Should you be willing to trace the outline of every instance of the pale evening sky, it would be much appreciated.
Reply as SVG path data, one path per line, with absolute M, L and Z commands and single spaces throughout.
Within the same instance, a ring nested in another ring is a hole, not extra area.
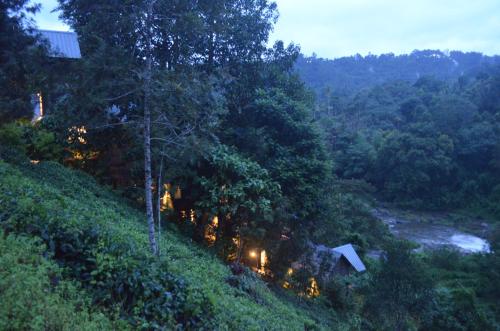
M 287 43 L 293 42 L 301 46 L 303 53 L 309 55 L 315 52 L 321 57 L 332 58 L 357 54 L 365 55 L 369 53 L 376 54 L 392 52 L 397 54 L 408 53 L 415 49 L 431 49 L 473 51 L 478 51 L 489 55 L 500 54 L 500 0 L 325 0 L 276 0 L 280 16 L 270 39 L 270 44 L 279 39 Z M 36 20 L 40 28 L 68 31 L 68 27 L 58 20 L 58 13 L 50 13 L 57 5 L 57 0 L 42 0 L 42 12 L 37 15 Z

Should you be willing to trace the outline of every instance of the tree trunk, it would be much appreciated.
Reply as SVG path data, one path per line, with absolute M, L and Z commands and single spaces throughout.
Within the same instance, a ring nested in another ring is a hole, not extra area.
M 158 178 L 157 201 L 157 213 L 158 233 L 158 246 L 157 255 L 159 256 L 161 253 L 161 223 L 161 207 L 162 187 L 162 179 L 163 159 L 163 155 L 161 158 L 159 173 Z
M 155 237 L 155 230 L 153 210 L 152 177 L 151 156 L 151 90 L 152 68 L 152 56 L 151 52 L 152 42 L 151 31 L 152 25 L 153 1 L 149 1 L 147 10 L 146 39 L 146 68 L 144 80 L 144 142 L 145 190 L 146 212 L 148 227 L 150 246 L 152 253 L 156 255 L 157 253 L 157 245 Z

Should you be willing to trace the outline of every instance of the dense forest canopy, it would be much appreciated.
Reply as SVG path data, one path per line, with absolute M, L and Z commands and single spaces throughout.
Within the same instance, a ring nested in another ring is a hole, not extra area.
M 409 54 L 396 55 L 391 53 L 387 54 L 362 56 L 358 54 L 350 57 L 343 57 L 335 59 L 326 59 L 315 56 L 300 56 L 296 64 L 296 69 L 305 83 L 320 95 L 325 88 L 329 88 L 337 94 L 342 95 L 351 95 L 362 89 L 397 80 L 407 81 L 414 84 L 420 77 L 431 76 L 441 80 L 452 81 L 464 76 L 474 75 L 491 66 L 500 64 L 500 55 L 489 56 L 476 52 L 447 51 L 433 50 L 416 50 Z
M 482 209 L 490 216 L 498 218 L 499 184 L 499 156 L 500 146 L 499 97 L 500 75 L 498 57 L 490 57 L 477 53 L 451 52 L 447 54 L 437 51 L 416 51 L 409 55 L 396 56 L 390 55 L 344 58 L 332 61 L 313 58 L 303 58 L 297 62 L 296 68 L 302 78 L 318 93 L 316 117 L 325 131 L 327 142 L 333 157 L 335 174 L 341 178 L 366 180 L 378 189 L 379 198 L 413 207 L 425 209 L 443 209 L 460 207 Z M 324 69 L 323 74 L 311 76 L 312 70 Z

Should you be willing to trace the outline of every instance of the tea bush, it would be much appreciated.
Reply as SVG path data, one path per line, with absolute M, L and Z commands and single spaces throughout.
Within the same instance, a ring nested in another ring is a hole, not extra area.
M 48 254 L 63 268 L 61 279 L 77 282 L 92 301 L 93 306 L 101 310 L 111 319 L 117 316 L 133 328 L 148 329 L 215 329 L 276 330 L 333 329 L 342 328 L 342 324 L 336 319 L 323 319 L 311 309 L 305 309 L 291 300 L 280 298 L 255 276 L 246 277 L 242 286 L 232 286 L 227 281 L 232 272 L 214 255 L 173 231 L 163 231 L 160 242 L 161 258 L 150 256 L 144 215 L 125 201 L 96 183 L 90 176 L 65 168 L 57 163 L 43 162 L 36 165 L 29 164 L 15 165 L 0 161 L 0 227 L 7 233 L 40 238 L 46 246 Z
M 46 248 L 39 241 L 23 237 L 11 235 L 7 236 L 0 230 L 0 330 L 86 330 L 125 329 L 126 325 L 119 322 L 112 322 L 100 312 L 90 309 L 90 300 L 82 291 L 78 290 L 75 284 L 61 279 L 61 269 L 54 263 L 43 257 Z

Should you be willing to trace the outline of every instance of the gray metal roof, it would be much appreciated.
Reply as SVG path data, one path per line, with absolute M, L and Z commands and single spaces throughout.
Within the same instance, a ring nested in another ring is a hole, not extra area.
M 351 244 L 347 244 L 345 245 L 333 248 L 332 250 L 344 256 L 350 263 L 354 268 L 354 269 L 359 272 L 367 270 L 365 266 Z
M 42 37 L 48 40 L 52 57 L 73 58 L 81 58 L 80 50 L 77 33 L 73 32 L 68 32 L 45 30 L 38 30 Z

